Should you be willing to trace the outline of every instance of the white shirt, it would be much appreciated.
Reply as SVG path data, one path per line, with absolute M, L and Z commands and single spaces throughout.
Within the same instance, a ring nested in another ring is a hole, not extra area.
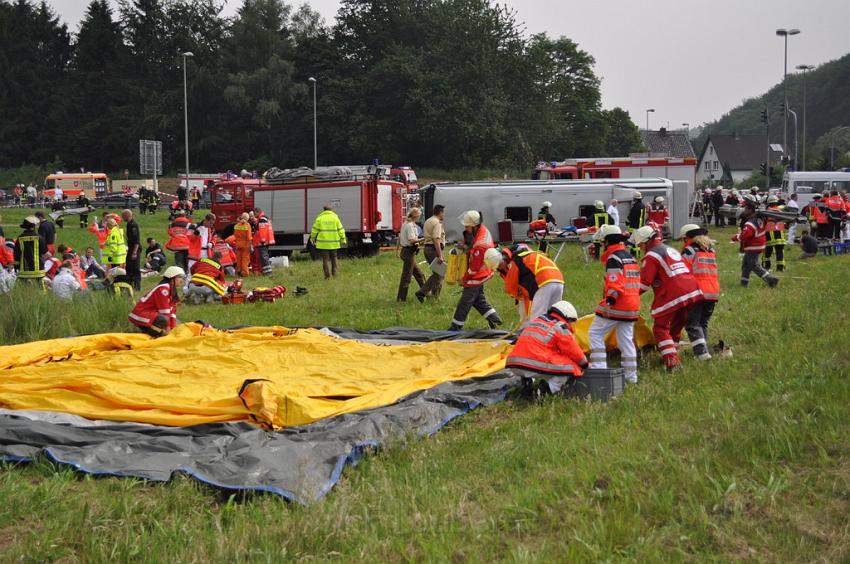
M 63 195 L 63 191 L 61 187 L 57 186 L 54 189 L 54 200 L 58 200 L 57 201 L 61 200 Z
M 401 247 L 408 247 L 414 244 L 418 238 L 418 231 L 417 226 L 414 222 L 406 221 L 401 230 L 399 238 L 399 243 Z
M 799 209 L 799 205 L 797 201 L 795 200 L 789 200 L 785 205 L 786 207 L 794 209 Z
M 76 275 L 68 268 L 61 268 L 52 281 L 51 288 L 56 297 L 65 300 L 71 300 L 76 292 L 81 288 L 80 282 Z
M 613 222 L 613 225 L 619 225 L 620 221 L 619 212 L 617 207 L 612 204 L 608 207 L 606 211 L 609 215 Z
M 35 197 L 37 197 L 37 190 L 33 185 L 32 187 L 31 185 L 26 188 L 26 192 L 28 196 Z

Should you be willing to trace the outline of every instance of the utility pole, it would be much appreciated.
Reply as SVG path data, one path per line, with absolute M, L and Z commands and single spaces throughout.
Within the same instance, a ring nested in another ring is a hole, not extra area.
M 807 119 L 806 121 L 807 103 L 806 76 L 808 71 L 812 70 L 814 66 L 802 64 L 795 67 L 799 70 L 803 71 L 803 76 L 802 80 L 803 88 L 803 104 L 802 135 L 803 139 L 802 160 L 802 170 L 806 171 L 806 159 L 807 137 Z
M 193 57 L 193 52 L 182 52 L 183 62 L 184 96 L 184 111 L 185 139 L 185 158 L 186 190 L 189 191 L 189 130 L 188 117 L 187 94 L 187 58 Z
M 783 122 L 784 120 L 783 137 L 783 151 L 784 155 L 788 155 L 787 132 L 788 127 L 787 122 L 788 114 L 787 110 L 788 106 L 787 85 L 787 70 L 788 48 L 788 37 L 801 33 L 799 29 L 792 29 L 788 30 L 784 29 L 776 29 L 776 35 L 784 38 L 784 68 L 783 81 L 784 101 Z
M 771 151 L 769 133 L 769 111 L 766 105 L 761 114 L 762 121 L 765 125 L 766 141 L 766 158 L 764 170 L 766 178 L 766 186 L 765 184 L 766 191 L 769 191 L 770 185 L 770 157 Z
M 312 83 L 313 87 L 313 121 L 314 153 L 314 172 L 317 167 L 317 109 L 316 105 L 317 97 L 316 99 L 317 81 L 315 77 L 309 77 L 308 81 Z

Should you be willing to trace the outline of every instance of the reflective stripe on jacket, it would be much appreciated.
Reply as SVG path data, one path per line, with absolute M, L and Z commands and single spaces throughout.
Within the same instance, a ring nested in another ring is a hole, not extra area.
M 176 306 L 178 302 L 177 296 L 173 294 L 170 284 L 166 282 L 163 282 L 153 288 L 144 296 L 139 301 L 128 316 L 129 321 L 137 326 L 146 327 L 151 327 L 158 315 L 164 315 L 168 320 L 170 329 L 176 326 Z
M 39 235 L 32 229 L 27 229 L 16 239 L 13 256 L 15 266 L 18 272 L 18 277 L 23 279 L 32 278 L 43 278 L 45 275 L 44 264 L 41 257 L 47 249 L 43 237 Z
M 679 252 L 657 241 L 647 252 L 641 261 L 641 291 L 653 290 L 653 301 L 650 312 L 652 317 L 661 317 L 700 301 L 704 298 L 696 280 L 683 260 Z
M 626 251 L 624 243 L 617 243 L 607 248 L 601 259 L 606 268 L 604 279 L 603 299 L 599 303 L 595 311 L 598 316 L 612 319 L 635 320 L 640 317 L 640 268 L 637 262 L 630 253 Z M 608 304 L 608 297 L 615 300 L 613 304 Z
M 583 368 L 587 366 L 587 361 L 583 352 L 571 332 L 568 323 L 558 315 L 546 314 L 535 319 L 523 329 L 506 361 L 506 367 L 514 367 L 549 374 L 581 376 Z
M 118 265 L 126 263 L 126 258 L 128 249 L 125 242 L 124 231 L 117 225 L 110 230 L 104 246 L 104 262 L 111 265 Z
M 253 246 L 263 246 L 270 245 L 275 243 L 273 228 L 271 223 L 267 217 L 263 215 L 258 220 L 256 227 L 256 229 L 253 234 Z
M 472 243 L 467 251 L 468 259 L 467 263 L 468 267 L 462 278 L 461 283 L 463 287 L 472 287 L 482 285 L 493 276 L 494 272 L 485 265 L 484 260 L 484 256 L 486 250 L 495 247 L 491 234 L 485 225 L 482 224 L 476 227 L 476 231 L 471 235 L 464 232 L 465 241 L 468 237 L 472 239 Z
M 766 244 L 766 224 L 764 220 L 756 216 L 754 216 L 745 220 L 740 236 L 740 248 L 742 252 L 759 252 L 764 251 Z
M 206 286 L 210 288 L 218 294 L 223 296 L 225 292 L 225 277 L 220 264 L 211 259 L 203 258 L 193 264 L 191 270 L 191 279 L 190 283 Z
M 523 300 L 527 302 L 533 300 L 538 289 L 550 283 L 556 282 L 563 284 L 564 278 L 556 263 L 542 253 L 526 250 L 518 252 L 513 255 L 506 273 L 500 273 L 504 281 L 505 290 L 511 297 Z
M 720 298 L 720 287 L 715 252 L 710 250 L 708 251 L 703 250 L 699 245 L 692 243 L 688 240 L 682 254 L 683 261 L 689 267 L 703 294 L 705 300 L 716 301 Z
M 347 244 L 345 229 L 336 213 L 330 210 L 324 210 L 317 216 L 311 231 L 310 238 L 316 248 L 322 250 L 333 250 L 338 249 Z

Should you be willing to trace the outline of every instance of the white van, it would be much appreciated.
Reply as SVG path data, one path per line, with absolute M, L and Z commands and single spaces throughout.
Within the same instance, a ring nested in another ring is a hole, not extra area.
M 814 194 L 822 194 L 825 190 L 850 191 L 850 172 L 825 172 L 821 171 L 813 172 L 785 172 L 780 192 L 783 199 L 787 200 L 790 194 L 798 193 L 798 203 L 801 209 L 810 202 Z

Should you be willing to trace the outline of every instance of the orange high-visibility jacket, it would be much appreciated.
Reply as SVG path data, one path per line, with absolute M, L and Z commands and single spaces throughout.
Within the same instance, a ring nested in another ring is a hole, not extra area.
M 513 254 L 506 273 L 500 273 L 504 281 L 505 291 L 512 297 L 528 302 L 532 301 L 538 289 L 547 284 L 555 282 L 563 284 L 564 280 L 563 276 L 555 262 L 541 253 L 528 250 L 522 250 Z
M 682 254 L 683 261 L 689 268 L 703 293 L 704 299 L 710 301 L 718 301 L 720 294 L 720 286 L 715 253 L 711 250 L 707 251 L 703 250 L 703 248 L 687 239 Z
M 523 329 L 513 349 L 506 360 L 506 367 L 513 367 L 548 374 L 581 376 L 583 368 L 587 366 L 587 361 L 583 352 L 574 337 L 567 321 L 555 312 L 538 317 Z
M 253 234 L 253 246 L 262 246 L 271 245 L 275 243 L 273 227 L 271 221 L 263 214 L 261 214 L 257 221 L 256 229 Z
M 463 287 L 472 287 L 482 285 L 493 276 L 494 271 L 488 268 L 484 262 L 484 256 L 486 250 L 495 246 L 491 235 L 485 225 L 481 224 L 476 229 L 472 236 L 472 243 L 467 251 L 468 259 L 468 267 L 462 278 L 461 283 Z M 465 240 L 469 234 L 464 233 Z
M 601 317 L 613 319 L 628 320 L 637 320 L 640 315 L 640 268 L 636 260 L 625 248 L 624 243 L 618 243 L 609 246 L 600 258 L 606 268 L 604 279 L 603 297 L 594 312 Z M 613 303 L 609 302 L 613 299 Z
M 248 249 L 251 247 L 252 237 L 252 231 L 250 225 L 247 223 L 237 223 L 234 227 L 234 246 L 238 249 Z

